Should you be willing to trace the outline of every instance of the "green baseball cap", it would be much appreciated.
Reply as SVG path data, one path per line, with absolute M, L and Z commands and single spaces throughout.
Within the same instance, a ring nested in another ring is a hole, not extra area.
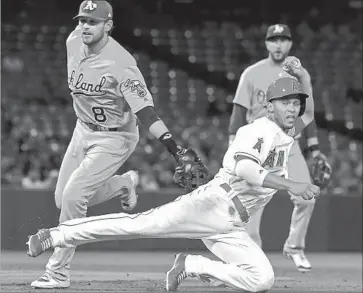
M 275 24 L 268 27 L 265 39 L 267 40 L 271 38 L 278 37 L 283 37 L 287 38 L 291 40 L 292 39 L 291 34 L 290 28 L 287 25 L 283 24 Z
M 86 1 L 83 1 L 80 6 L 78 15 L 73 18 L 75 19 L 81 17 L 87 17 L 92 18 L 98 20 L 111 20 L 113 17 L 113 10 L 111 5 L 109 2 L 101 0 L 90 0 Z

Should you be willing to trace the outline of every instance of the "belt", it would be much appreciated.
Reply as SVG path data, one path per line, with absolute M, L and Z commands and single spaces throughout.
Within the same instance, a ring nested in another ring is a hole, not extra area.
M 123 130 L 123 128 L 122 127 L 118 127 L 110 128 L 102 126 L 87 122 L 81 120 L 82 123 L 87 126 L 90 130 L 95 131 L 100 131 L 119 132 Z
M 239 199 L 238 196 L 235 196 L 231 199 L 243 223 L 248 221 L 250 216 L 249 215 L 245 207 Z M 228 184 L 224 183 L 223 183 L 219 185 L 222 188 L 228 193 L 232 191 L 232 189 Z

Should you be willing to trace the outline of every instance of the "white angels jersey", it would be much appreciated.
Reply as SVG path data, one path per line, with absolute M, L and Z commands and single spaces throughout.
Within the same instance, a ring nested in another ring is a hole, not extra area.
M 125 131 L 133 132 L 137 133 L 136 122 L 137 120 L 135 115 L 138 111 L 147 106 L 153 106 L 153 100 L 149 91 L 146 86 L 144 78 L 138 68 L 135 60 L 132 55 L 110 36 L 106 45 L 97 54 L 86 55 L 85 46 L 81 37 L 81 30 L 78 26 L 69 36 L 66 43 L 67 47 L 67 56 L 68 84 L 73 100 L 73 104 L 76 115 L 82 121 L 99 125 L 110 128 L 115 127 L 121 127 L 125 126 Z
M 294 142 L 294 138 L 283 131 L 277 124 L 266 117 L 256 119 L 250 124 L 244 126 L 239 129 L 233 142 L 229 147 L 223 159 L 223 166 L 215 178 L 222 178 L 236 191 L 240 193 L 239 198 L 246 208 L 250 215 L 267 204 L 278 190 L 252 185 L 242 178 L 237 176 L 235 171 L 236 163 L 244 157 L 248 157 L 257 162 L 266 170 L 278 176 L 288 178 L 287 162 L 290 150 Z

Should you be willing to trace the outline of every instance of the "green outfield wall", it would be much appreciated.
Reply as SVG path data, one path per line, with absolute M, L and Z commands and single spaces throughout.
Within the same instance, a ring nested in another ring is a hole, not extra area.
M 362 197 L 338 196 L 326 196 L 317 200 L 307 237 L 307 251 L 362 251 Z M 37 229 L 55 226 L 58 222 L 59 212 L 55 206 L 53 191 L 32 191 L 3 187 L 1 191 L 1 249 L 25 250 L 25 243 L 28 235 L 34 233 Z M 281 251 L 289 230 L 289 225 L 293 206 L 288 196 L 283 193 L 277 193 L 267 206 L 262 219 L 261 232 L 265 251 Z M 115 241 L 87 244 L 77 249 L 118 250 L 194 250 L 204 249 L 202 242 L 198 240 L 178 239 L 139 239 L 141 240 Z M 139 192 L 139 203 L 133 213 L 144 211 L 175 199 L 180 194 L 180 190 L 170 189 L 157 192 Z M 88 209 L 88 216 L 120 212 L 121 208 L 118 201 L 115 199 Z

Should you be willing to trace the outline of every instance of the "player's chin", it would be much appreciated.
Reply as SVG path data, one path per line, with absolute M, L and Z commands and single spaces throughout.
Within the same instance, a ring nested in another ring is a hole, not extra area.
M 88 35 L 87 36 L 83 36 L 82 39 L 84 44 L 88 45 L 93 43 L 94 42 L 93 37 L 94 36 Z
M 285 57 L 285 55 L 281 52 L 277 53 L 273 53 L 273 58 L 276 62 L 280 62 L 284 61 Z
M 296 120 L 295 118 L 286 118 L 284 122 L 285 129 L 290 129 L 294 127 Z

